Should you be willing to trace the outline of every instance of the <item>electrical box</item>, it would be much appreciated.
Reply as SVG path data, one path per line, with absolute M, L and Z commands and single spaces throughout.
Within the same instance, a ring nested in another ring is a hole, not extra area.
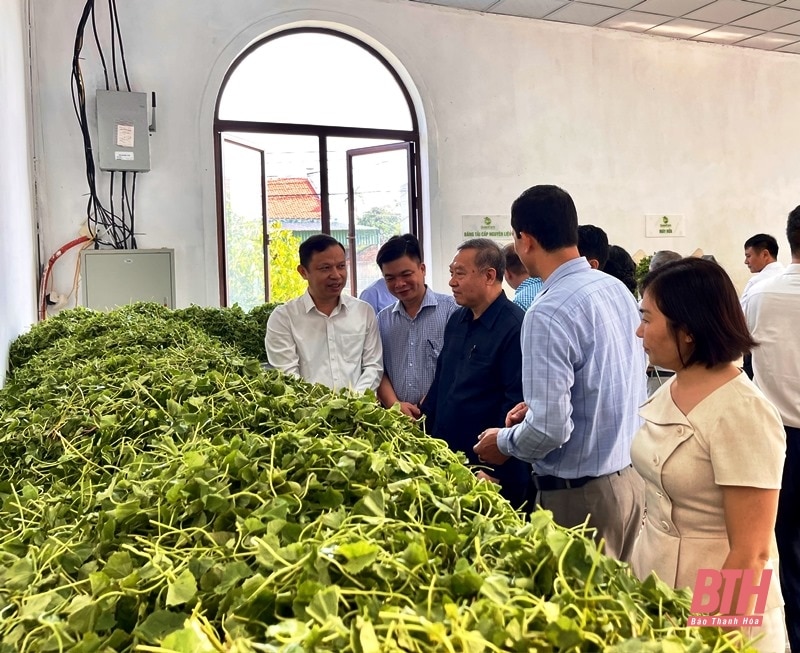
M 98 250 L 85 249 L 81 253 L 81 268 L 82 302 L 86 307 L 99 310 L 105 310 L 139 301 L 156 302 L 173 309 L 175 305 L 174 267 L 174 249 Z
M 147 115 L 147 93 L 97 90 L 96 95 L 97 104 L 98 148 L 99 169 L 106 171 L 119 171 L 142 172 L 150 170 L 149 131 Z

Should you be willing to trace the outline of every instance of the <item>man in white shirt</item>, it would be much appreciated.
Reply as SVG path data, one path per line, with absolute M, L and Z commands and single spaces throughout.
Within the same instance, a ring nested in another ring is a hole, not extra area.
M 323 384 L 335 390 L 350 388 L 358 392 L 377 389 L 383 373 L 381 341 L 374 311 L 368 303 L 341 293 L 347 283 L 347 265 L 344 247 L 330 235 L 318 234 L 307 239 L 299 247 L 300 266 L 296 269 L 308 283 L 308 290 L 301 296 L 275 308 L 268 321 L 265 342 L 269 363 L 276 368 L 310 382 Z
M 776 522 L 776 536 L 780 561 L 779 568 L 781 587 L 784 596 L 787 630 L 792 651 L 800 651 L 800 508 L 800 388 L 800 277 L 800 205 L 788 215 L 787 236 L 791 251 L 792 261 L 783 274 L 758 285 L 750 297 L 745 310 L 747 321 L 753 337 L 760 344 L 751 352 L 755 382 L 780 413 L 786 433 L 786 454 Z
M 758 285 L 776 275 L 781 274 L 784 270 L 784 266 L 777 261 L 779 247 L 775 238 L 767 234 L 756 234 L 747 240 L 744 245 L 745 259 L 744 263 L 754 275 L 748 281 L 744 289 L 740 301 L 745 311 L 750 297 Z

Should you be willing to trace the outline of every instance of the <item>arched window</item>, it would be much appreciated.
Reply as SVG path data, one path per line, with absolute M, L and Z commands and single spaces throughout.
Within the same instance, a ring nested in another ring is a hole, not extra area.
M 351 36 L 330 30 L 303 28 L 281 32 L 251 46 L 230 67 L 218 97 L 214 123 L 217 191 L 220 298 L 222 306 L 237 303 L 246 309 L 266 301 L 284 301 L 297 295 L 304 284 L 295 270 L 298 244 L 307 237 L 318 232 L 331 234 L 344 245 L 348 255 L 349 291 L 353 296 L 381 275 L 374 258 L 380 245 L 393 234 L 410 232 L 422 237 L 419 196 L 419 126 L 409 95 L 396 72 L 380 54 Z

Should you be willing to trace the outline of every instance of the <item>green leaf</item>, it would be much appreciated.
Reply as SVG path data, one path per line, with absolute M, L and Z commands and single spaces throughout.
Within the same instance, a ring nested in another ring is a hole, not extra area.
M 360 541 L 342 545 L 338 547 L 337 552 L 345 557 L 349 561 L 345 564 L 345 568 L 348 572 L 356 574 L 373 563 L 377 558 L 378 553 L 380 549 L 376 544 L 368 542 Z
M 28 587 L 34 578 L 34 570 L 33 563 L 27 558 L 22 558 L 13 563 L 7 571 L 0 576 L 5 578 L 4 586 L 10 589 L 24 589 Z
M 217 649 L 201 629 L 199 623 L 193 619 L 188 619 L 183 629 L 174 631 L 165 637 L 161 644 L 161 648 L 172 653 L 217 653 Z
M 353 515 L 364 515 L 370 517 L 382 517 L 386 516 L 384 511 L 385 507 L 382 489 L 376 489 L 360 498 L 353 507 Z
M 187 614 L 173 612 L 165 610 L 157 610 L 152 613 L 140 624 L 136 628 L 134 633 L 148 643 L 155 644 L 160 642 L 168 634 L 181 628 L 188 618 Z
M 356 620 L 356 629 L 359 634 L 359 641 L 363 653 L 380 653 L 381 649 L 380 643 L 376 634 L 372 623 L 359 615 Z
M 325 625 L 329 620 L 338 616 L 339 590 L 338 586 L 334 585 L 316 594 L 306 609 L 307 613 L 314 619 L 322 625 Z
M 484 581 L 480 589 L 480 593 L 496 603 L 500 605 L 504 605 L 508 603 L 510 599 L 510 593 L 508 579 L 504 576 L 493 574 L 484 579 Z
M 133 571 L 132 562 L 129 553 L 125 552 L 116 552 L 109 557 L 108 561 L 102 571 L 113 579 L 120 579 L 126 577 Z
M 195 596 L 197 592 L 196 580 L 190 570 L 185 569 L 173 582 L 169 582 L 166 603 L 169 606 L 182 605 L 192 600 Z

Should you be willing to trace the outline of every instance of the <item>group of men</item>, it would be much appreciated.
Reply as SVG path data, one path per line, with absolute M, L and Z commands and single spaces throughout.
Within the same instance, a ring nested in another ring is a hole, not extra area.
M 644 352 L 635 334 L 640 318 L 636 300 L 624 283 L 600 271 L 609 247 L 604 231 L 588 224 L 580 227 L 572 197 L 556 186 L 542 185 L 527 189 L 511 206 L 512 245 L 502 249 L 491 240 L 478 238 L 460 244 L 450 264 L 450 294 L 436 293 L 425 284 L 425 266 L 417 239 L 410 234 L 392 237 L 376 255 L 383 280 L 370 290 L 385 305 L 376 312 L 368 303 L 342 293 L 348 276 L 344 246 L 328 235 L 315 235 L 301 243 L 299 272 L 309 284 L 305 294 L 276 308 L 268 322 L 265 343 L 272 366 L 335 389 L 374 390 L 384 407 L 396 406 L 413 420 L 424 416 L 426 430 L 469 458 L 480 478 L 499 484 L 501 493 L 516 507 L 542 505 L 564 526 L 589 525 L 604 542 L 607 554 L 627 560 L 643 518 L 644 483 L 631 467 L 630 445 L 640 423 L 638 408 L 647 398 Z M 774 238 L 759 233 L 745 243 L 746 264 L 759 275 L 744 291 L 741 302 L 758 347 L 753 354 L 755 381 L 781 412 L 787 433 L 787 457 L 777 523 L 783 587 L 791 645 L 800 651 L 800 512 L 796 507 L 800 497 L 800 403 L 797 396 L 800 354 L 800 206 L 790 214 L 787 229 L 793 264 L 784 270 L 776 261 L 778 247 Z M 515 291 L 514 301 L 507 299 L 502 287 L 504 278 Z
M 596 257 L 580 255 L 577 211 L 570 196 L 559 187 L 542 185 L 529 188 L 512 205 L 513 244 L 503 250 L 491 240 L 478 238 L 460 244 L 450 264 L 450 294 L 435 293 L 425 283 L 425 268 L 417 239 L 410 235 L 392 237 L 376 255 L 387 290 L 396 300 L 376 314 L 366 303 L 342 294 L 346 279 L 345 249 L 330 236 L 314 235 L 301 245 L 299 273 L 309 282 L 305 295 L 276 308 L 267 324 L 266 347 L 272 366 L 333 388 L 373 389 L 385 407 L 395 406 L 414 419 L 424 416 L 425 429 L 463 454 L 478 468 L 478 477 L 498 484 L 501 492 L 515 507 L 540 505 L 553 511 L 556 520 L 567 527 L 588 523 L 604 541 L 607 554 L 627 559 L 641 522 L 644 496 L 642 482 L 630 466 L 630 443 L 639 423 L 638 406 L 646 399 L 644 352 L 634 333 L 640 319 L 635 298 L 621 282 L 599 271 Z M 504 278 L 515 291 L 514 301 L 507 299 L 502 286 Z

